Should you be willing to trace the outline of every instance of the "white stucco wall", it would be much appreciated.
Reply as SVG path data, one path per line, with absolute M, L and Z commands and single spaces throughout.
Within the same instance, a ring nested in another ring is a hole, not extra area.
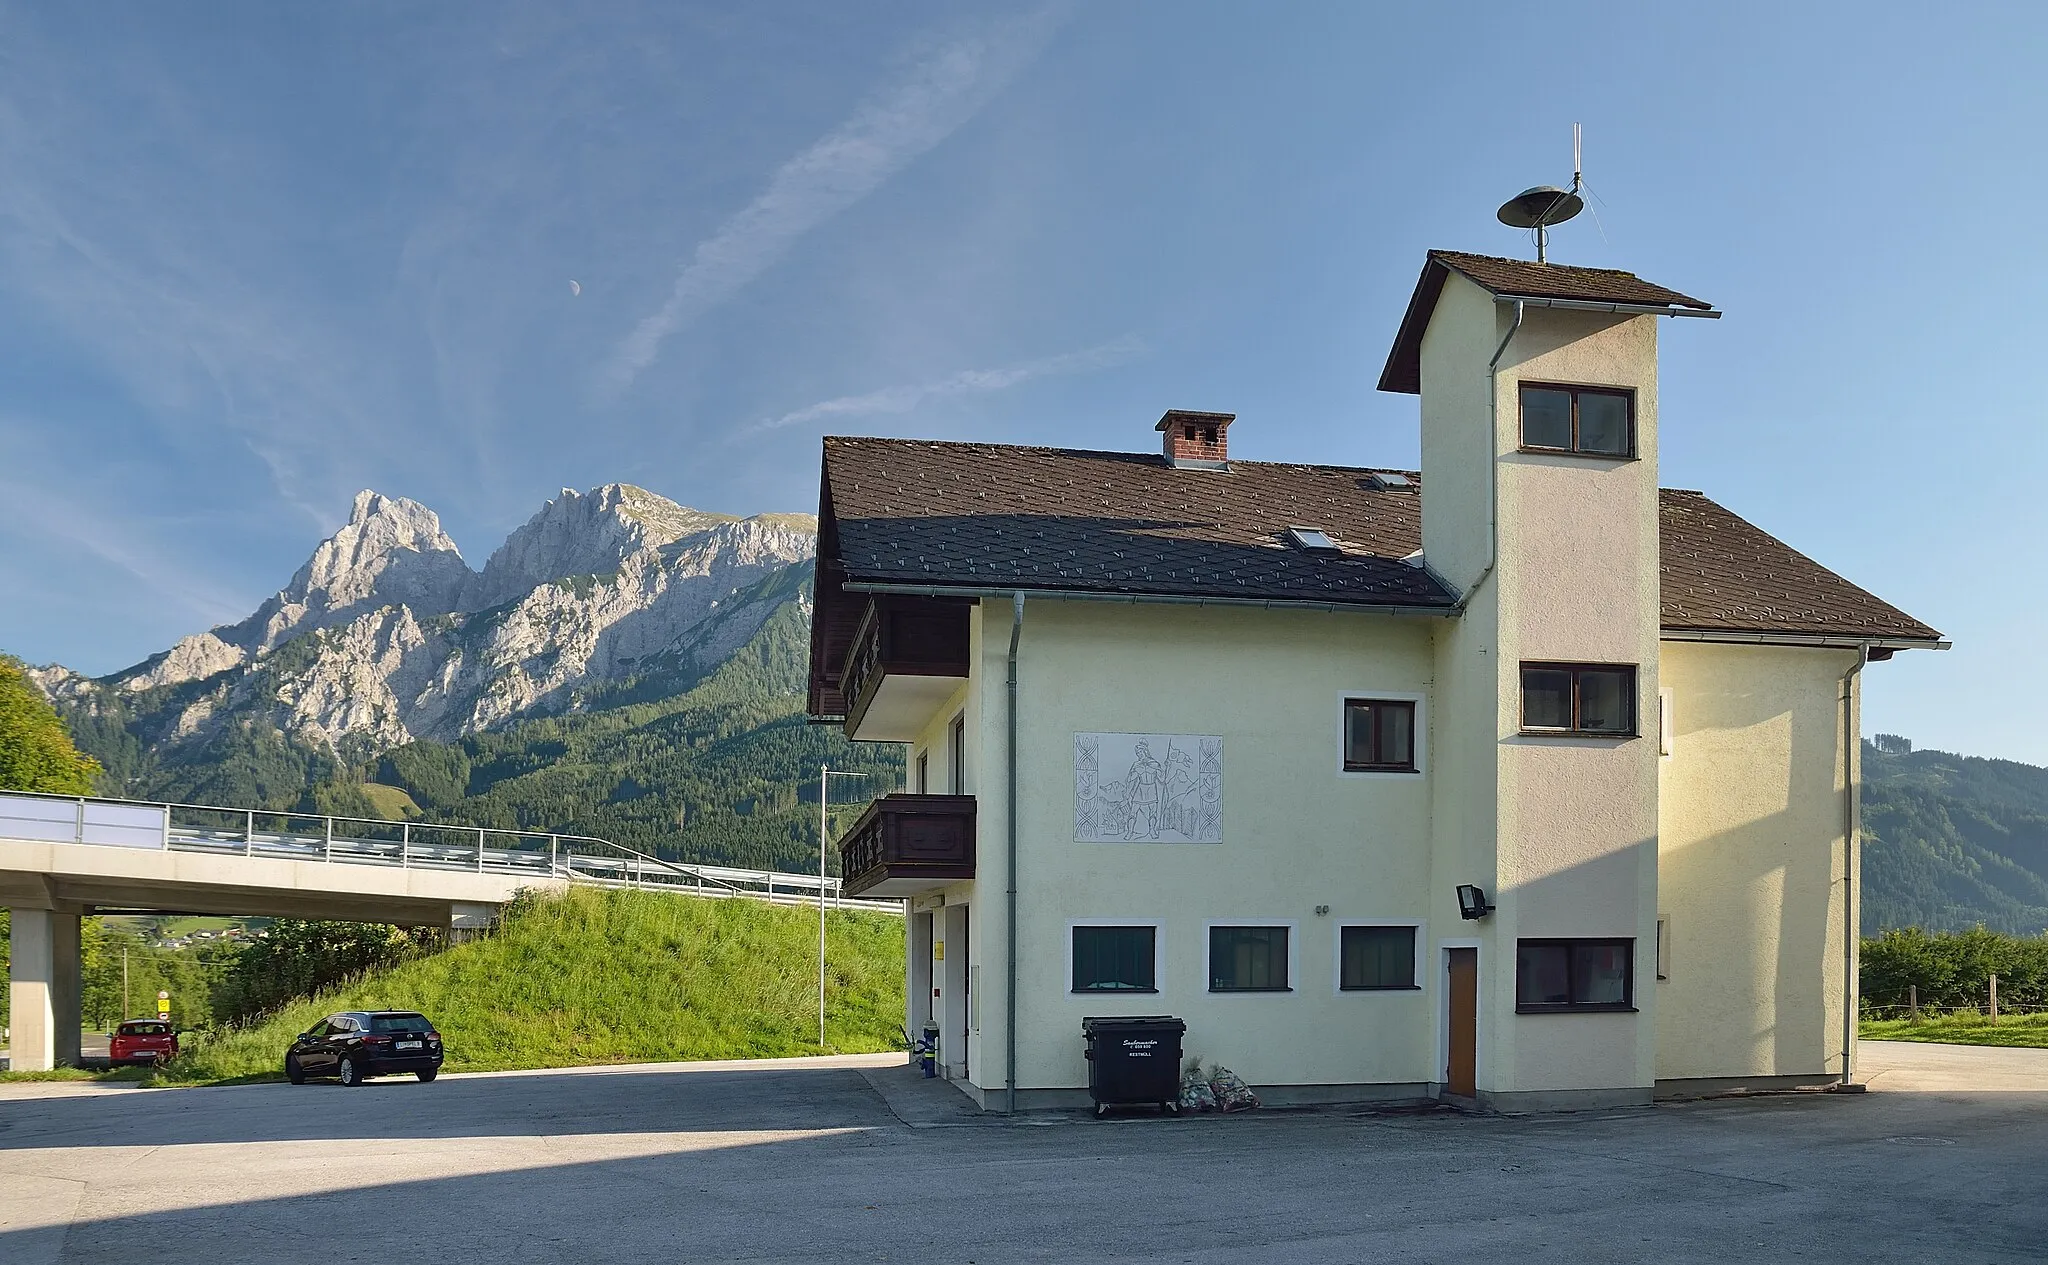
M 1337 925 L 1345 921 L 1427 922 L 1429 794 L 1425 776 L 1364 778 L 1342 775 L 1339 720 L 1344 695 L 1428 694 L 1432 659 L 1429 621 L 1354 615 L 1034 600 L 1027 608 L 1020 661 L 1019 1083 L 1025 1089 L 1084 1087 L 1087 1079 L 1080 1020 L 1089 1015 L 1170 1013 L 1188 1021 L 1187 1051 L 1263 1085 L 1418 1084 L 1431 1080 L 1435 1028 L 1432 990 L 1340 993 L 1336 986 Z M 1073 843 L 1073 735 L 1078 731 L 1221 734 L 1226 741 L 1223 844 Z M 990 1090 L 1002 1087 L 1003 715 L 997 705 L 983 723 L 986 777 L 976 782 L 980 828 L 973 923 L 976 961 L 983 963 L 982 1034 L 972 1081 Z M 1074 921 L 1124 920 L 1159 923 L 1157 995 L 1071 995 L 1067 941 Z M 1292 924 L 1292 992 L 1215 995 L 1207 991 L 1207 925 L 1232 921 Z M 1001 690 L 1010 610 L 987 605 L 977 664 Z
M 1488 364 L 1511 328 L 1512 309 L 1454 273 L 1446 282 L 1422 348 L 1425 551 L 1440 574 L 1476 588 L 1460 626 L 1438 639 L 1448 723 L 1459 726 L 1438 792 L 1437 852 L 1464 873 L 1438 875 L 1440 905 L 1457 882 L 1478 882 L 1494 894 L 1497 912 L 1471 932 L 1482 941 L 1478 1084 L 1483 1095 L 1649 1087 L 1654 1077 L 1655 972 L 1644 964 L 1655 936 L 1657 805 L 1655 718 L 1659 597 L 1656 471 L 1656 333 L 1654 320 L 1529 307 L 1489 386 Z M 1629 937 L 1637 941 L 1635 1013 L 1516 1014 L 1513 952 L 1519 938 Z M 1637 669 L 1639 733 L 1634 739 L 1531 738 L 1520 734 L 1520 664 L 1530 661 L 1633 664 Z M 1518 384 L 1524 380 L 1628 387 L 1636 393 L 1636 454 L 1628 460 L 1521 453 Z M 1489 462 L 1498 476 L 1498 542 L 1490 541 Z
M 1841 679 L 1855 660 L 1853 651 L 1674 643 L 1662 646 L 1663 682 L 1672 693 L 1673 754 L 1662 762 L 1660 911 L 1667 923 L 1669 978 L 1660 985 L 1658 1079 L 1813 1075 L 1841 1071 L 1844 917 L 1842 877 L 1844 802 Z
M 1518 938 L 1624 936 L 1637 940 L 1634 1014 L 1513 1015 L 1501 1090 L 1528 1091 L 1646 1086 L 1654 1079 L 1655 972 L 1643 967 L 1655 934 L 1658 804 L 1656 718 L 1660 571 L 1658 554 L 1656 320 L 1532 308 L 1503 361 L 1499 396 L 1501 563 L 1497 575 L 1501 605 L 1501 930 Z M 1632 739 L 1568 739 L 1520 736 L 1520 663 L 1546 660 L 1636 665 L 1640 735 Z M 1637 450 L 1633 461 L 1520 453 L 1518 386 L 1528 380 L 1634 389 Z
M 1478 948 L 1479 1084 L 1492 1084 L 1502 1005 L 1513 1008 L 1513 944 L 1498 937 L 1498 918 L 1467 922 L 1458 915 L 1455 887 L 1475 883 L 1498 898 L 1499 589 L 1488 580 L 1474 589 L 1492 558 L 1489 468 L 1498 448 L 1486 420 L 1491 406 L 1487 366 L 1503 335 L 1490 294 L 1454 275 L 1448 279 L 1421 346 L 1424 556 L 1433 570 L 1470 601 L 1463 616 L 1435 627 L 1435 719 L 1430 916 L 1441 938 L 1460 938 Z M 1440 949 L 1432 949 L 1427 978 L 1439 1009 L 1430 1080 L 1441 1083 L 1446 1069 L 1441 994 L 1446 983 L 1446 960 Z

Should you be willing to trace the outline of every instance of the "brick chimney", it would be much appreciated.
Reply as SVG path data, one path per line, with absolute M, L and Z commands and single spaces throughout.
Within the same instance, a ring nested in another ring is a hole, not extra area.
M 1155 428 L 1162 433 L 1162 453 L 1175 467 L 1222 470 L 1227 468 L 1227 429 L 1234 420 L 1235 414 L 1168 409 Z

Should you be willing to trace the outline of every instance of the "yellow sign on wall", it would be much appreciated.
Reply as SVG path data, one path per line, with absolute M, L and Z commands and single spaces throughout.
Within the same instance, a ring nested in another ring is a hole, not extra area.
M 935 940 L 933 944 L 933 959 L 936 961 L 943 961 L 945 956 L 944 951 L 944 941 Z

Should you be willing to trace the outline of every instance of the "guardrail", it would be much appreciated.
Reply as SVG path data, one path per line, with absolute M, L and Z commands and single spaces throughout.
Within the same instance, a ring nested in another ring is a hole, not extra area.
M 0 837 L 41 842 L 441 870 L 555 879 L 607 887 L 671 891 L 707 897 L 726 897 L 902 913 L 902 902 L 844 897 L 839 878 L 666 861 L 599 838 L 570 834 L 368 819 L 267 810 L 10 792 L 0 793 Z

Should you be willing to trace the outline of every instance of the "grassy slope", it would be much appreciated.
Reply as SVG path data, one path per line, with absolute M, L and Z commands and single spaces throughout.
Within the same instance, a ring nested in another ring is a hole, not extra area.
M 519 909 L 499 932 L 288 1007 L 264 1023 L 194 1040 L 170 1079 L 208 1081 L 280 1075 L 282 1054 L 294 1036 L 331 1011 L 354 1008 L 416 1008 L 433 1018 L 446 1039 L 449 1071 L 466 1071 L 686 1059 L 793 1056 L 816 1053 L 816 911 L 744 901 L 581 889 Z M 903 936 L 901 919 L 874 913 L 834 912 L 828 923 L 828 1049 L 836 1053 L 895 1049 L 903 1011 Z
M 403 788 L 376 783 L 365 783 L 359 788 L 383 819 L 394 821 L 410 820 L 421 816 L 421 809 Z

